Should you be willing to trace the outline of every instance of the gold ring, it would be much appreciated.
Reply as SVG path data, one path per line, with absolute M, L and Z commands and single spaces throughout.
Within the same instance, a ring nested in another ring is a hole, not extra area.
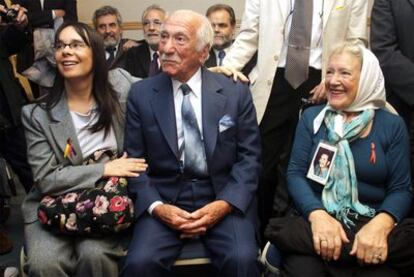
M 373 261 L 376 262 L 381 262 L 382 261 L 381 256 L 382 255 L 374 255 L 373 257 Z

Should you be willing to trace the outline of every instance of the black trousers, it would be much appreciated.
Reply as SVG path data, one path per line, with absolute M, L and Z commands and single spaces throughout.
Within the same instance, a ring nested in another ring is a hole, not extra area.
M 350 277 L 357 276 L 382 276 L 387 277 L 400 276 L 409 277 L 414 276 L 414 219 L 410 218 L 405 219 L 396 226 L 390 234 L 388 238 L 388 255 L 387 260 L 383 265 L 375 266 L 367 266 L 363 267 L 359 266 L 355 257 L 349 255 L 356 234 L 371 218 L 360 216 L 353 218 L 355 226 L 350 228 L 343 226 L 350 243 L 344 244 L 338 261 L 324 261 L 316 254 L 313 244 L 312 232 L 310 223 L 301 216 L 289 216 L 284 218 L 272 219 L 266 231 L 266 235 L 269 239 L 283 254 L 283 268 L 284 276 L 312 277 L 315 276 Z
M 26 192 L 29 191 L 33 184 L 33 178 L 31 170 L 27 160 L 27 150 L 23 126 L 9 128 L 4 130 L 0 130 L 0 154 L 10 165 L 18 177 Z
M 302 101 L 300 100 L 303 98 L 307 99 L 311 90 L 321 82 L 321 71 L 309 67 L 309 79 L 296 89 L 293 89 L 284 77 L 284 68 L 278 68 L 274 78 L 274 84 L 266 108 L 264 116 L 260 124 L 261 139 L 262 145 L 262 163 L 263 169 L 261 177 L 259 181 L 258 198 L 259 217 L 261 225 L 261 234 L 262 236 L 269 219 L 274 216 L 279 217 L 285 215 L 289 208 L 291 202 L 287 193 L 285 177 L 288 162 Z
M 291 255 L 287 255 L 284 259 L 284 263 L 281 276 L 286 277 L 399 277 L 398 272 L 387 265 L 371 266 L 348 266 L 328 264 L 318 257 L 303 255 L 297 255 L 293 254 Z

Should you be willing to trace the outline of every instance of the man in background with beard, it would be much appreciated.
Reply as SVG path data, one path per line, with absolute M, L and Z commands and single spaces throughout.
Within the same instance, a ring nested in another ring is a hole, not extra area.
M 126 51 L 130 48 L 139 44 L 132 40 L 122 39 L 122 19 L 121 15 L 118 10 L 114 7 L 110 6 L 103 6 L 95 11 L 93 17 L 93 23 L 95 28 L 98 33 L 102 35 L 106 52 L 106 57 L 107 63 L 110 69 L 118 67 L 124 67 L 126 58 Z
M 206 13 L 206 15 L 211 23 L 214 33 L 214 41 L 211 49 L 209 53 L 209 57 L 206 61 L 204 66 L 209 67 L 221 66 L 223 60 L 230 49 L 233 43 L 236 29 L 236 20 L 234 11 L 232 7 L 228 5 L 224 4 L 216 4 L 209 7 Z M 257 57 L 256 53 L 247 64 L 243 67 L 242 72 L 245 76 L 248 76 L 253 68 L 256 65 Z
M 151 5 L 145 9 L 142 15 L 142 19 L 144 40 L 142 40 L 140 45 L 129 50 L 127 55 L 125 67 L 124 68 L 132 75 L 136 77 L 145 78 L 156 75 L 161 72 L 159 57 L 158 46 L 160 39 L 160 31 L 166 16 L 166 11 L 157 5 Z

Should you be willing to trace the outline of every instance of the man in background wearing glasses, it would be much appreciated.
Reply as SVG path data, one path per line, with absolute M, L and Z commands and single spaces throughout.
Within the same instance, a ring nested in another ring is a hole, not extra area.
M 160 30 L 166 16 L 166 11 L 157 5 L 151 5 L 145 9 L 142 15 L 142 19 L 144 39 L 138 47 L 131 48 L 127 53 L 125 69 L 132 75 L 136 77 L 145 78 L 156 75 L 161 71 L 159 59 L 158 46 L 160 39 Z

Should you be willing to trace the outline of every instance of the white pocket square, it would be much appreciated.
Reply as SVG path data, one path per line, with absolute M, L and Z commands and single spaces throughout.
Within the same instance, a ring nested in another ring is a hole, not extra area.
M 235 125 L 235 124 L 231 117 L 227 114 L 226 113 L 219 121 L 219 131 L 220 133 Z

